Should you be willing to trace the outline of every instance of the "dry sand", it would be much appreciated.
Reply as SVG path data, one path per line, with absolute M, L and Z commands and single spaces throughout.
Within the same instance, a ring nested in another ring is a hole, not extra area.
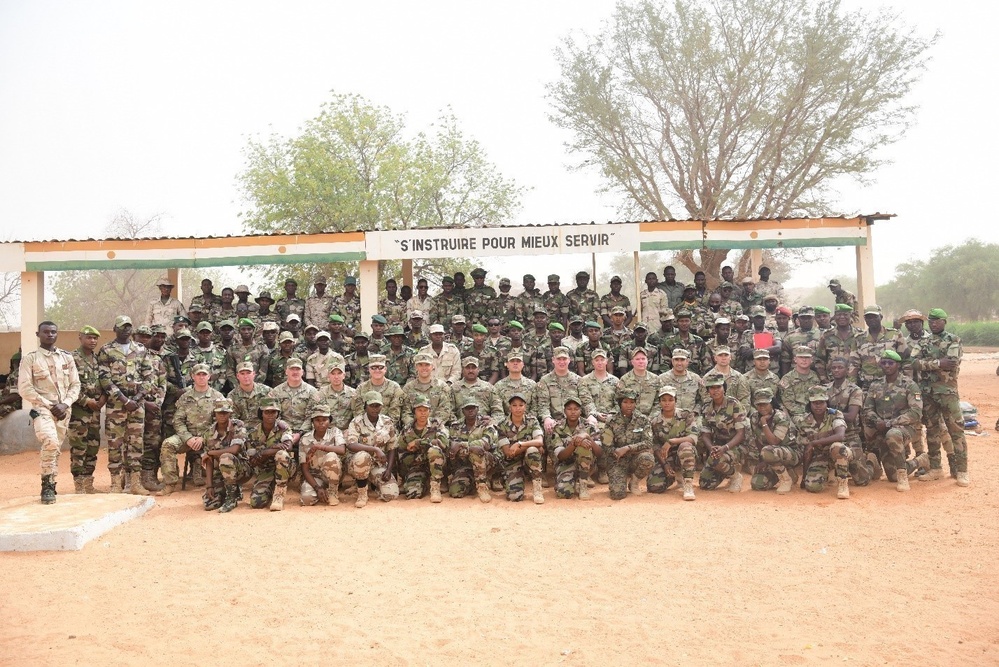
M 71 553 L 0 554 L 4 582 L 0 591 L 0 665 L 115 664 L 229 665 L 358 662 L 363 664 L 664 665 L 795 665 L 799 664 L 916 665 L 999 665 L 999 545 L 999 438 L 994 435 L 970 439 L 972 487 L 961 490 L 950 480 L 913 484 L 905 496 L 883 480 L 837 502 L 834 487 L 817 496 L 796 489 L 792 494 L 699 492 L 697 502 L 683 503 L 677 491 L 611 503 L 604 487 L 597 487 L 594 502 L 548 500 L 544 506 L 475 500 L 373 502 L 361 512 L 351 506 L 301 508 L 294 493 L 284 513 L 249 510 L 245 504 L 229 516 L 201 510 L 200 493 L 192 490 L 161 500 L 148 514 Z M 966 360 L 962 374 L 962 396 L 976 403 L 989 432 L 999 414 L 995 360 Z M 38 492 L 37 453 L 0 458 L 0 500 Z M 60 457 L 60 492 L 72 491 L 68 453 Z M 98 490 L 110 486 L 103 455 L 98 467 Z

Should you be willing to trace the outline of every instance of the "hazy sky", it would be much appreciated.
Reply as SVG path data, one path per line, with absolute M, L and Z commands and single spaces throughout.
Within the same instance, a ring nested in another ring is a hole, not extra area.
M 557 76 L 552 50 L 573 30 L 595 31 L 613 11 L 610 1 L 420 2 L 339 3 L 335 2 L 0 2 L 0 239 L 80 238 L 98 236 L 114 210 L 124 207 L 141 216 L 163 212 L 171 235 L 239 233 L 238 213 L 243 207 L 235 182 L 248 136 L 293 133 L 319 110 L 331 90 L 362 95 L 405 115 L 414 130 L 425 127 L 450 105 L 466 134 L 479 140 L 498 169 L 530 189 L 514 223 L 567 223 L 616 220 L 617 201 L 597 193 L 597 176 L 566 169 L 574 160 L 564 151 L 565 136 L 548 122 L 545 84 Z M 997 142 L 993 101 L 999 55 L 995 33 L 999 11 L 993 3 L 957 0 L 950 2 L 895 2 L 902 16 L 924 34 L 943 32 L 930 66 L 911 100 L 921 106 L 917 122 L 887 154 L 894 160 L 865 185 L 842 184 L 838 213 L 894 212 L 900 217 L 875 228 L 875 260 L 879 283 L 890 279 L 894 265 L 939 246 L 973 237 L 999 242 L 999 231 L 978 196 L 995 186 Z M 831 274 L 854 272 L 853 250 L 835 251 L 831 262 L 801 268 L 794 283 L 810 284 Z

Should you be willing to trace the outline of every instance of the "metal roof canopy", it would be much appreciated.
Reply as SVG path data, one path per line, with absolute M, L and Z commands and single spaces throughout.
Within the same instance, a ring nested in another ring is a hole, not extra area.
M 34 333 L 44 311 L 44 271 L 116 269 L 162 269 L 312 263 L 359 262 L 363 323 L 377 311 L 377 262 L 381 260 L 452 257 L 477 257 L 634 252 L 636 294 L 640 292 L 637 253 L 644 251 L 719 249 L 754 249 L 754 268 L 760 264 L 762 249 L 855 246 L 857 254 L 858 294 L 861 305 L 874 302 L 873 265 L 871 225 L 896 216 L 877 213 L 863 216 L 781 219 L 660 221 L 462 228 L 424 228 L 401 230 L 303 234 L 276 233 L 240 236 L 74 240 L 60 241 L 16 241 L 0 243 L 0 271 L 22 273 L 22 350 L 33 350 L 37 342 Z

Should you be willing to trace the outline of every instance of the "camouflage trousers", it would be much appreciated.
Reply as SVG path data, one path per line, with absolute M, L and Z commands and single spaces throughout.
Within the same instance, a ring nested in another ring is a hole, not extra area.
M 365 451 L 356 452 L 350 457 L 348 471 L 357 482 L 366 481 L 366 484 L 378 490 L 380 499 L 386 502 L 396 499 L 399 495 L 399 487 L 393 475 L 388 481 L 381 480 L 386 470 L 385 464 L 377 463 L 372 455 Z
M 580 447 L 570 456 L 561 462 L 556 458 L 561 448 L 554 454 L 555 487 L 556 497 L 562 499 L 571 499 L 577 495 L 576 483 L 589 478 L 595 466 L 595 457 L 592 449 Z
M 460 498 L 468 495 L 475 491 L 476 485 L 480 483 L 487 483 L 490 476 L 497 466 L 496 454 L 492 452 L 485 452 L 481 454 L 474 452 L 469 452 L 465 454 L 459 454 L 450 460 L 450 469 L 448 493 L 451 498 Z
M 744 460 L 744 447 L 740 446 L 713 457 L 709 452 L 699 478 L 699 488 L 706 490 L 716 490 L 724 480 L 730 477 L 736 472 L 736 467 Z
M 319 486 L 326 489 L 338 489 L 342 471 L 342 463 L 338 454 L 331 452 L 316 452 L 309 464 L 309 471 Z M 306 506 L 317 505 L 318 499 L 317 491 L 313 486 L 303 479 L 300 491 L 301 503 Z
M 847 445 L 843 443 L 834 443 L 820 451 L 814 451 L 812 459 L 807 469 L 803 471 L 805 490 L 812 493 L 819 493 L 823 491 L 829 478 L 830 462 L 834 465 L 835 476 L 839 479 L 848 479 L 852 476 L 850 472 L 851 462 L 855 461 L 860 451 L 858 447 L 857 454 Z M 858 472 L 868 470 L 862 463 L 857 467 Z M 866 473 L 867 477 L 862 486 L 870 482 L 870 474 Z
M 501 452 L 496 452 L 496 459 L 502 476 L 505 493 L 509 501 L 519 502 L 524 499 L 525 482 L 528 476 L 532 479 L 541 479 L 543 466 L 542 462 L 543 456 L 541 448 L 531 446 L 522 455 L 511 459 L 506 458 Z
M 643 484 L 655 465 L 655 458 L 649 450 L 637 453 L 629 453 L 617 459 L 611 450 L 604 458 L 608 476 L 608 487 L 611 500 L 619 500 L 626 497 L 628 480 L 631 476 L 637 477 Z
M 247 460 L 244 456 L 227 453 L 221 455 L 216 461 L 213 467 L 211 479 L 206 481 L 206 486 L 203 495 L 203 502 L 205 509 L 218 509 L 225 500 L 225 486 L 238 486 L 249 480 L 252 475 L 252 469 Z
M 873 429 L 865 426 L 864 431 L 869 450 L 874 452 L 878 457 L 884 469 L 886 478 L 892 482 L 896 482 L 897 470 L 906 469 L 907 473 L 912 473 L 916 467 L 914 462 L 906 460 L 910 450 L 910 445 L 915 437 L 913 428 L 903 426 L 893 427 L 883 434 L 876 433 Z
M 400 477 L 403 481 L 403 493 L 407 499 L 420 499 L 424 493 L 428 476 L 431 481 L 442 482 L 444 477 L 446 458 L 444 451 L 439 447 L 431 445 L 424 452 L 421 448 L 413 452 L 401 448 L 397 462 Z
M 669 447 L 664 459 L 666 463 L 665 467 L 657 460 L 648 478 L 647 485 L 648 491 L 654 493 L 663 493 L 671 487 L 675 481 L 676 471 L 680 469 L 682 477 L 692 479 L 695 475 L 697 459 L 696 447 L 694 443 L 683 443 L 679 445 Z
M 274 454 L 273 463 L 269 462 L 253 469 L 254 482 L 251 490 L 250 505 L 251 509 L 264 509 L 269 507 L 273 496 L 274 489 L 277 485 L 287 487 L 298 472 L 298 464 L 297 459 L 290 451 L 280 450 Z
M 71 469 L 73 477 L 92 476 L 95 470 L 97 457 L 100 445 L 100 411 L 95 412 L 87 409 L 74 406 L 74 410 L 69 422 L 68 435 L 70 445 Z
M 155 471 L 159 464 L 160 448 L 165 435 L 163 432 L 163 417 L 162 412 L 158 415 L 146 414 L 144 423 L 143 442 L 143 450 L 140 464 L 142 471 Z
M 58 458 L 62 444 L 67 438 L 69 422 L 69 416 L 57 421 L 48 410 L 44 409 L 37 412 L 37 416 L 32 418 L 32 426 L 37 439 L 41 443 L 40 452 L 40 467 L 42 476 L 50 475 L 55 476 L 58 471 Z
M 141 468 L 141 462 L 143 451 L 144 424 L 145 412 L 142 406 L 130 413 L 125 410 L 122 404 L 117 402 L 113 404 L 109 403 L 105 415 L 105 428 L 108 439 L 108 470 L 114 475 L 123 472 L 139 472 Z
M 163 440 L 160 450 L 160 465 L 163 483 L 167 485 L 174 485 L 179 483 L 179 472 L 177 460 L 177 456 L 181 453 L 185 454 L 191 450 L 186 444 L 182 442 L 180 436 L 174 435 Z
M 798 447 L 779 445 L 766 445 L 758 450 L 754 447 L 746 447 L 746 469 L 753 471 L 751 482 L 751 489 L 759 491 L 775 489 L 779 483 L 778 475 L 782 474 L 789 468 L 794 468 L 802 463 L 801 452 Z
M 957 394 L 951 393 L 944 394 L 923 392 L 923 418 L 927 428 L 926 439 L 931 468 L 942 468 L 941 446 L 953 455 L 956 472 L 968 472 L 967 445 L 964 429 L 964 419 Z M 947 438 L 948 434 L 951 448 L 947 449 Z

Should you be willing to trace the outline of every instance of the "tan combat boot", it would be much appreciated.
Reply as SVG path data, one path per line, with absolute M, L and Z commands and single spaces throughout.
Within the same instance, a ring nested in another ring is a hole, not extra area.
M 492 498 L 488 485 L 484 483 L 477 483 L 476 485 L 477 493 L 479 500 L 484 503 L 488 503 L 491 502 Z
M 969 476 L 967 471 L 962 472 L 956 472 L 956 482 L 957 486 L 964 487 L 968 487 L 970 484 Z
M 113 473 L 111 476 L 111 485 L 109 493 L 122 493 L 123 489 L 123 478 L 122 473 Z
M 578 496 L 580 500 L 592 500 L 590 493 L 589 488 L 589 479 L 583 480 L 582 479 L 577 481 L 577 490 Z
M 839 485 L 837 495 L 837 499 L 849 499 L 850 495 L 849 488 L 849 478 L 839 478 Z
M 341 503 L 338 497 L 338 489 L 335 483 L 332 487 L 327 490 L 327 506 L 337 506 Z
M 790 493 L 793 487 L 793 481 L 791 475 L 785 467 L 785 470 L 778 474 L 779 483 L 776 489 L 776 494 L 783 495 Z
M 368 501 L 368 486 L 363 487 L 357 487 L 357 497 L 355 501 L 355 508 L 362 508 L 366 506 Z
M 95 494 L 96 492 L 93 481 L 93 475 L 88 475 L 83 477 L 83 486 L 85 494 Z
M 929 457 L 927 453 L 924 452 L 915 457 L 914 462 L 917 467 L 917 471 L 920 469 L 926 471 L 930 470 L 930 462 Z
M 693 485 L 693 479 L 688 477 L 683 477 L 682 480 L 683 496 L 683 500 L 687 501 L 691 501 L 695 500 L 695 495 Z
M 130 493 L 134 495 L 149 495 L 149 491 L 146 490 L 141 480 L 141 475 L 138 471 L 129 473 L 130 487 Z
M 932 468 L 924 474 L 917 475 L 917 481 L 934 481 L 942 479 L 944 476 L 942 468 Z
M 743 477 L 741 473 L 741 466 L 737 465 L 736 464 L 734 474 L 731 476 L 729 484 L 727 488 L 730 493 L 741 493 Z
M 83 476 L 74 476 L 73 480 L 74 482 L 74 494 L 81 495 L 86 493 L 84 486 L 84 480 Z
M 272 500 L 269 507 L 270 511 L 283 511 L 286 489 L 286 485 L 276 485 L 273 493 Z
M 907 473 L 905 469 L 896 469 L 896 489 L 900 492 L 906 492 L 910 490 L 910 487 Z
M 645 479 L 641 479 L 636 476 L 631 476 L 630 486 L 632 494 L 639 496 L 644 495 L 647 491 Z
M 543 491 L 542 483 L 540 479 L 532 479 L 533 489 L 533 500 L 535 504 L 543 504 L 545 501 Z
M 439 481 L 430 481 L 430 503 L 441 503 L 442 499 L 441 490 Z
M 158 493 L 157 491 L 157 496 L 161 497 L 170 495 L 178 489 L 180 483 L 174 484 L 167 484 L 165 483 L 162 488 Z

